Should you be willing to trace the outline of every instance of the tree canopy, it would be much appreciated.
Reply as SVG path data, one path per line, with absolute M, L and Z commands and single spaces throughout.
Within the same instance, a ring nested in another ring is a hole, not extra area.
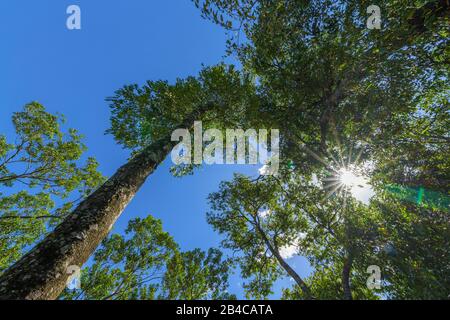
M 207 252 L 197 249 L 191 251 L 181 252 L 178 246 L 170 235 L 163 231 L 161 222 L 150 215 L 144 219 L 137 218 L 130 221 L 124 235 L 118 234 L 113 234 L 103 241 L 99 249 L 95 252 L 92 264 L 81 271 L 80 288 L 66 289 L 60 298 L 74 300 L 80 299 L 99 300 L 132 300 L 175 299 L 192 300 L 228 298 L 234 298 L 227 292 L 230 267 L 229 261 L 222 259 L 222 253 L 216 249 L 211 249 Z
M 381 9 L 381 29 L 367 29 L 369 1 L 293 0 L 277 1 L 257 0 L 193 0 L 203 16 L 229 31 L 228 53 L 238 58 L 242 68 L 222 64 L 204 67 L 198 76 L 174 81 L 149 81 L 142 86 L 136 84 L 124 86 L 108 99 L 111 111 L 111 133 L 117 142 L 131 151 L 131 160 L 75 210 L 86 224 L 80 227 L 70 219 L 42 246 L 50 250 L 56 245 L 50 239 L 70 240 L 74 251 L 87 246 L 93 250 L 145 180 L 163 160 L 173 145 L 169 140 L 171 132 L 181 126 L 191 128 L 195 120 L 203 121 L 203 129 L 252 128 L 280 128 L 281 167 L 277 175 L 253 177 L 237 175 L 209 196 L 210 209 L 206 220 L 223 238 L 222 249 L 181 251 L 170 235 L 162 230 L 161 222 L 151 217 L 131 220 L 125 235 L 113 234 L 104 239 L 91 264 L 84 269 L 82 290 L 63 293 L 63 299 L 206 299 L 235 298 L 227 290 L 229 273 L 236 266 L 245 282 L 244 288 L 247 298 L 268 298 L 273 292 L 274 283 L 285 276 L 292 278 L 292 286 L 283 289 L 283 299 L 446 299 L 450 287 L 449 150 L 449 60 L 450 10 L 448 1 L 383 0 L 376 3 Z M 32 194 L 24 191 L 0 198 L 6 235 L 0 247 L 3 251 L 0 270 L 17 259 L 25 247 L 39 239 L 56 216 L 68 214 L 72 206 L 66 202 L 57 213 L 49 213 L 55 206 L 51 195 L 64 199 L 75 189 L 84 197 L 103 179 L 96 172 L 96 161 L 90 158 L 84 168 L 75 165 L 83 150 L 78 134 L 71 130 L 66 141 L 59 130 L 57 117 L 47 114 L 39 104 L 33 103 L 13 118 L 19 138 L 19 143 L 9 144 L 0 136 L 0 184 L 8 187 L 20 182 L 31 188 L 42 187 L 43 192 Z M 352 189 L 362 187 L 354 181 L 345 181 L 344 174 L 358 176 L 375 194 L 365 202 L 355 199 Z M 288 263 L 293 254 L 306 257 L 314 271 L 304 278 Z M 54 263 L 52 273 L 73 257 L 68 254 Z M 174 167 L 176 175 L 192 173 L 193 166 Z M 65 237 L 65 229 L 83 234 L 80 241 Z M 381 274 L 379 281 L 368 280 L 377 268 Z M 102 225 L 102 237 L 92 233 L 92 227 Z M 40 224 L 30 223 L 29 216 Z

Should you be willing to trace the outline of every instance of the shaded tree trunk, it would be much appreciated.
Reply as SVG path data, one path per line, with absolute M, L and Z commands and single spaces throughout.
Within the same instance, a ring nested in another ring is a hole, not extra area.
M 344 299 L 347 300 L 353 300 L 351 287 L 350 282 L 350 275 L 352 267 L 353 262 L 353 258 L 351 254 L 349 254 L 345 259 L 343 267 L 342 276 L 342 283 L 344 295 Z
M 308 299 L 314 299 L 314 298 L 310 289 L 307 285 L 294 269 L 282 258 L 278 250 L 274 248 L 270 245 L 269 249 L 274 255 L 279 263 L 283 268 L 294 280 Z
M 259 224 L 256 221 L 256 227 L 261 236 L 266 244 L 270 252 L 274 255 L 278 262 L 281 266 L 294 280 L 308 299 L 314 299 L 314 298 L 310 289 L 308 286 L 293 268 L 284 260 L 279 251 L 277 247 L 270 242 L 265 233 L 261 228 Z
M 414 33 L 420 34 L 427 31 L 426 20 L 430 15 L 437 17 L 444 17 L 450 15 L 450 0 L 433 0 L 435 1 L 430 1 L 425 4 L 421 7 L 415 10 L 411 16 L 408 20 L 409 25 L 411 26 Z
M 107 235 L 122 212 L 148 177 L 165 158 L 176 142 L 171 142 L 170 135 L 153 143 L 123 166 L 106 182 L 77 206 L 75 210 L 43 240 L 17 262 L 3 273 L 0 279 L 0 299 L 56 299 L 64 289 L 69 277 L 68 268 L 73 266 L 80 267 L 85 263 L 100 243 Z M 178 128 L 191 128 L 194 121 L 204 113 L 211 106 L 206 105 L 193 112 Z

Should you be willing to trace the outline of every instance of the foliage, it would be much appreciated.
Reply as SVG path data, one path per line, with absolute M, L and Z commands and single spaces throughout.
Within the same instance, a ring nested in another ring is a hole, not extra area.
M 171 133 L 191 112 L 203 106 L 209 107 L 206 113 L 199 115 L 198 121 L 203 121 L 205 130 L 209 127 L 225 128 L 232 123 L 244 123 L 245 119 L 250 118 L 251 107 L 255 102 L 255 88 L 252 80 L 244 76 L 232 66 L 221 65 L 206 67 L 199 73 L 198 77 L 189 77 L 185 79 L 179 79 L 173 84 L 163 81 L 148 81 L 142 88 L 135 84 L 126 86 L 116 91 L 115 96 L 108 98 L 112 114 L 111 119 L 111 127 L 107 132 L 113 134 L 116 141 L 125 147 L 135 151 L 142 149 L 153 141 Z
M 87 147 L 81 142 L 81 136 L 73 129 L 69 129 L 67 133 L 63 133 L 60 128 L 63 118 L 46 112 L 43 106 L 36 102 L 25 105 L 23 111 L 14 113 L 12 119 L 16 135 L 14 139 L 10 138 L 14 143 L 9 142 L 5 136 L 0 136 L 0 186 L 4 187 L 0 195 L 0 272 L 6 268 L 20 257 L 26 248 L 38 240 L 63 217 L 68 214 L 75 203 L 91 192 L 103 181 L 103 177 L 97 170 L 98 164 L 94 158 L 88 158 L 83 166 L 79 164 L 81 158 Z M 19 191 L 23 186 L 28 189 Z
M 368 1 L 355 2 L 345 1 L 206 1 L 195 1 L 204 16 L 236 33 L 229 41 L 229 52 L 238 54 L 245 71 L 258 79 L 258 96 L 261 101 L 259 118 L 281 129 L 284 169 L 278 178 L 279 186 L 268 180 L 251 181 L 243 176 L 221 185 L 220 191 L 211 196 L 213 212 L 207 217 L 215 229 L 226 236 L 223 245 L 240 253 L 239 261 L 243 277 L 252 279 L 246 291 L 250 296 L 263 297 L 269 294 L 274 281 L 287 270 L 279 259 L 268 259 L 265 249 L 278 240 L 282 245 L 298 247 L 297 253 L 308 258 L 315 271 L 306 282 L 316 298 L 342 298 L 346 296 L 344 285 L 348 281 L 354 298 L 375 298 L 380 294 L 394 298 L 446 298 L 448 259 L 448 172 L 448 108 L 449 102 L 448 75 L 448 1 L 378 1 L 382 11 L 382 30 L 368 30 L 366 26 Z M 377 194 L 370 205 L 363 205 L 349 198 L 345 193 L 326 197 L 326 186 L 310 185 L 313 175 L 321 181 L 341 167 L 370 163 L 367 173 Z M 375 264 L 382 266 L 385 281 L 382 291 L 372 292 L 365 287 L 366 267 Z M 398 186 L 404 190 L 424 190 L 425 194 L 433 195 L 433 201 L 412 203 L 396 194 L 388 193 L 390 186 Z M 285 291 L 285 297 L 304 298 L 300 285 Z M 270 220 L 259 219 L 257 212 L 271 208 Z M 394 260 L 383 248 L 390 248 L 403 254 Z M 301 242 L 296 237 L 299 233 L 307 235 Z M 345 280 L 344 270 L 352 282 Z
M 216 249 L 210 249 L 207 254 L 199 249 L 180 253 L 178 246 L 167 232 L 163 231 L 161 221 L 149 216 L 144 219 L 137 218 L 130 221 L 124 234 L 115 234 L 111 235 L 103 241 L 101 247 L 95 252 L 92 264 L 82 269 L 81 289 L 77 290 L 66 289 L 60 299 L 80 299 L 115 300 L 184 299 L 191 300 L 206 299 L 233 298 L 227 292 L 229 268 L 228 262 L 222 260 L 222 253 Z
M 163 281 L 163 293 L 160 298 L 187 300 L 214 299 L 233 299 L 234 295 L 228 293 L 228 278 L 230 271 L 230 261 L 222 260 L 222 253 L 220 250 L 211 248 L 208 252 L 204 252 L 199 249 L 195 249 L 191 251 L 176 253 L 168 263 L 166 272 Z

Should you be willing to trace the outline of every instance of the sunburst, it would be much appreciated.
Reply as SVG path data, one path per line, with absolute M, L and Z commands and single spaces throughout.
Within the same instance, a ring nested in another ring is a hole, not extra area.
M 358 183 L 358 182 L 360 179 L 353 171 L 346 168 L 341 168 L 339 171 L 339 181 L 346 187 L 351 187 Z
M 324 201 L 335 195 L 342 195 L 346 199 L 348 195 L 360 201 L 367 202 L 373 194 L 372 187 L 369 183 L 369 179 L 366 173 L 367 169 L 371 167 L 370 163 L 367 162 L 363 163 L 360 160 L 363 148 L 359 148 L 360 150 L 354 154 L 352 145 L 349 149 L 348 154 L 342 151 L 342 145 L 338 142 L 338 147 L 335 153 L 337 153 L 337 157 L 328 151 L 326 156 L 320 156 L 304 145 L 305 150 L 317 160 L 321 162 L 325 165 L 327 177 L 322 179 L 324 187 L 327 191 Z

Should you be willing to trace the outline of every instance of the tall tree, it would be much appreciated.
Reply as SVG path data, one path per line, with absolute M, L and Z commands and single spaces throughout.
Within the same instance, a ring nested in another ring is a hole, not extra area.
M 261 177 L 252 181 L 247 177 L 239 175 L 231 182 L 226 182 L 222 184 L 219 192 L 211 194 L 210 199 L 213 211 L 208 214 L 208 220 L 216 230 L 225 236 L 223 246 L 234 251 L 244 278 L 251 279 L 245 286 L 248 296 L 259 298 L 269 296 L 273 282 L 283 276 L 289 276 L 297 284 L 294 289 L 296 298 L 320 298 L 353 299 L 353 288 L 358 298 L 375 298 L 373 294 L 365 288 L 366 276 L 365 255 L 374 249 L 377 211 L 370 209 L 355 201 L 344 191 L 344 196 L 335 194 L 327 198 L 326 192 L 319 183 L 310 177 L 291 173 L 283 177 Z M 288 259 L 295 255 L 301 255 L 307 258 L 315 271 L 311 278 L 303 279 L 289 263 Z M 333 279 L 338 285 L 334 287 L 334 291 L 324 290 L 317 278 L 331 272 L 335 273 Z
M 203 120 L 210 125 L 223 126 L 227 123 L 242 119 L 242 115 L 249 109 L 244 107 L 251 104 L 254 94 L 253 83 L 248 79 L 244 78 L 233 68 L 220 65 L 204 69 L 198 78 L 191 77 L 185 80 L 178 80 L 173 86 L 163 82 L 149 82 L 141 88 L 135 85 L 127 86 L 120 90 L 110 99 L 113 114 L 111 131 L 117 140 L 127 146 L 139 150 L 129 162 L 121 167 L 111 178 L 79 204 L 74 211 L 43 240 L 10 268 L 0 278 L 0 299 L 55 299 L 65 287 L 68 276 L 67 268 L 72 265 L 82 266 L 100 243 L 107 235 L 116 220 L 147 178 L 165 158 L 176 142 L 171 141 L 171 132 L 177 128 L 191 128 L 195 120 Z
M 258 83 L 258 90 L 248 78 L 242 79 L 237 72 L 218 68 L 209 68 L 197 79 L 190 78 L 173 86 L 160 82 L 150 83 L 143 87 L 127 86 L 112 101 L 113 111 L 112 130 L 119 142 L 137 151 L 135 157 L 75 210 L 76 214 L 62 224 L 33 251 L 0 278 L 0 296 L 15 298 L 55 298 L 62 289 L 66 278 L 65 269 L 68 264 L 82 264 L 106 235 L 115 220 L 146 178 L 163 159 L 172 146 L 169 133 L 179 125 L 189 128 L 194 120 L 207 120 L 208 125 L 244 124 L 283 128 L 282 150 L 287 161 L 292 161 L 302 172 L 332 161 L 330 154 L 337 149 L 340 142 L 367 143 L 367 137 L 380 140 L 396 134 L 398 120 L 415 112 L 414 98 L 430 90 L 448 69 L 441 67 L 449 56 L 444 49 L 448 42 L 448 26 L 444 20 L 449 4 L 444 1 L 426 1 L 424 6 L 417 8 L 414 1 L 407 1 L 412 7 L 402 11 L 402 1 L 382 1 L 384 29 L 372 32 L 365 28 L 367 18 L 365 1 L 358 4 L 348 1 L 208 1 L 202 1 L 203 14 L 230 29 L 234 23 L 225 20 L 223 16 L 237 20 L 248 41 L 241 45 L 238 38 L 230 42 L 230 50 L 237 52 L 247 73 Z

